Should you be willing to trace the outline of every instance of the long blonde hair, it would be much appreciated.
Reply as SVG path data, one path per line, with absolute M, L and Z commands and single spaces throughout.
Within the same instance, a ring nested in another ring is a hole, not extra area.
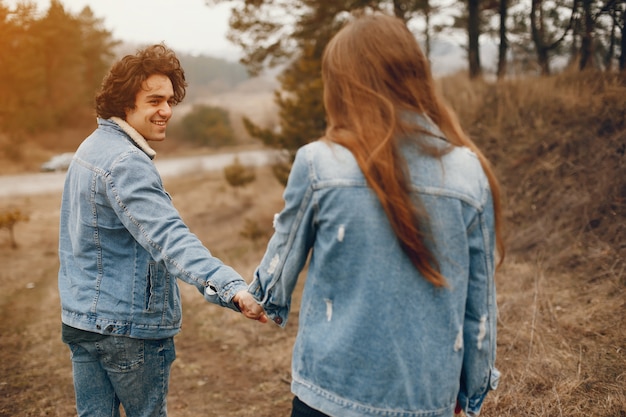
M 493 196 L 496 226 L 496 244 L 501 260 L 504 255 L 504 246 L 501 234 L 501 219 L 500 188 L 488 161 L 462 129 L 455 114 L 446 104 L 436 91 L 429 64 L 418 43 L 403 21 L 397 18 L 381 14 L 360 15 L 349 22 L 331 39 L 324 52 L 322 63 L 322 76 L 324 84 L 324 97 L 328 126 L 325 139 L 345 146 L 352 152 L 369 185 L 378 196 L 403 250 L 424 277 L 436 286 L 446 286 L 446 279 L 440 274 L 438 262 L 426 245 L 428 219 L 411 200 L 405 162 L 398 149 L 396 138 L 424 130 L 408 121 L 400 115 L 407 111 L 426 115 L 438 126 L 451 146 L 466 146 L 477 154 L 488 179 Z

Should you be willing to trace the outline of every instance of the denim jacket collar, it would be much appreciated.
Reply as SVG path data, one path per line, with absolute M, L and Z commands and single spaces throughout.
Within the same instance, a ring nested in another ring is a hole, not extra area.
M 152 159 L 156 156 L 156 152 L 150 147 L 146 139 L 129 124 L 121 118 L 115 116 L 110 118 L 110 120 L 117 124 L 124 132 L 128 134 L 134 143 Z

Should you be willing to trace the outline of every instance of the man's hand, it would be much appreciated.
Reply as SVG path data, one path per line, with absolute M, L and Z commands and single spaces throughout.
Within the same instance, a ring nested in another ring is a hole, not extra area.
M 252 295 L 245 290 L 242 290 L 235 294 L 233 298 L 233 303 L 237 306 L 244 316 L 250 319 L 257 320 L 262 323 L 266 323 L 268 319 L 263 309 L 256 301 L 252 296 Z

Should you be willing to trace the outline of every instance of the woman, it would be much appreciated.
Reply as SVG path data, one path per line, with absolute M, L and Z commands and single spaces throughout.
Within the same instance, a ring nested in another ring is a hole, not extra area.
M 359 17 L 347 24 L 328 44 L 321 63 L 328 127 L 325 137 L 298 150 L 284 195 L 285 207 L 275 220 L 275 232 L 249 289 L 275 323 L 285 327 L 297 278 L 311 254 L 299 315 L 299 328 L 292 356 L 292 390 L 295 395 L 292 416 L 360 417 L 365 416 L 452 416 L 456 405 L 470 415 L 477 415 L 487 392 L 497 386 L 499 374 L 494 365 L 496 348 L 496 303 L 494 279 L 495 246 L 502 256 L 498 183 L 486 159 L 459 126 L 456 117 L 436 92 L 428 63 L 411 33 L 400 19 L 378 14 Z

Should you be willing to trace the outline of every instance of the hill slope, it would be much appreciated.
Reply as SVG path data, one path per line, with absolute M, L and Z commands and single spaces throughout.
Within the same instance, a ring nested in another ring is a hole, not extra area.
M 486 416 L 626 416 L 626 188 L 626 76 L 591 73 L 564 73 L 556 77 L 512 80 L 496 84 L 470 83 L 457 77 L 442 80 L 442 87 L 474 139 L 485 151 L 499 173 L 505 196 L 508 257 L 497 278 L 499 313 L 498 365 L 504 375 L 502 386 L 486 403 Z

